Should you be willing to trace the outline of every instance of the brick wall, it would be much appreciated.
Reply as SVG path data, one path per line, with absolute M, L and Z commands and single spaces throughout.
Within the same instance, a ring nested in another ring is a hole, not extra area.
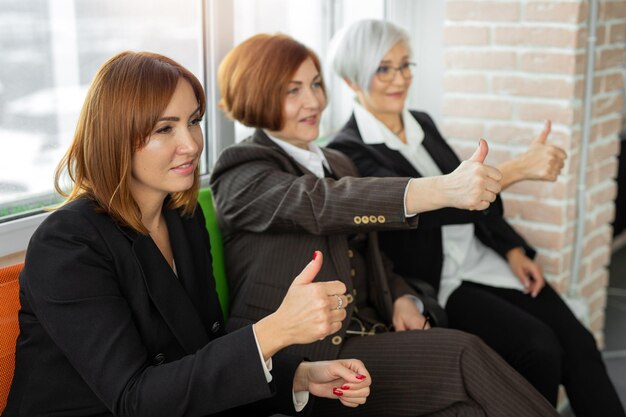
M 489 140 L 491 151 L 487 162 L 494 165 L 522 152 L 541 130 L 545 118 L 554 121 L 549 142 L 565 148 L 569 157 L 562 174 L 556 183 L 525 182 L 514 185 L 504 193 L 506 214 L 512 223 L 538 250 L 538 259 L 551 283 L 561 292 L 569 291 L 576 222 L 576 190 L 582 134 L 583 106 L 589 5 L 587 0 L 515 1 L 447 0 L 444 33 L 445 67 L 443 113 L 444 119 L 443 130 L 454 147 L 466 158 L 474 150 L 479 136 Z M 604 0 L 599 3 L 591 143 L 587 168 L 587 210 L 581 271 L 578 293 L 589 310 L 588 324 L 601 346 L 608 277 L 607 266 L 610 257 L 611 223 L 614 215 L 615 180 L 619 147 L 617 134 L 621 128 L 624 81 L 624 48 L 626 40 L 626 0 Z

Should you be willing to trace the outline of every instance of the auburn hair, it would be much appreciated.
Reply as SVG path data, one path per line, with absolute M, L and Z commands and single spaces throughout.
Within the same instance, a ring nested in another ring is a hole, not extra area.
M 293 76 L 304 61 L 310 57 L 321 76 L 321 68 L 319 59 L 313 51 L 301 43 L 284 34 L 258 34 L 244 41 L 228 53 L 221 63 L 218 70 L 218 81 L 221 98 L 219 104 L 220 108 L 232 119 L 236 120 L 247 126 L 277 131 L 282 129 L 284 124 L 282 108 L 288 86 Z M 322 79 L 322 89 L 326 95 L 325 86 Z
M 171 100 L 179 80 L 186 80 L 191 85 L 200 108 L 200 115 L 204 114 L 206 103 L 203 89 L 199 81 L 190 71 L 171 59 L 155 53 L 126 51 L 112 57 L 100 67 L 91 84 L 81 111 L 72 143 L 55 170 L 55 189 L 66 198 L 63 204 L 85 197 L 95 201 L 101 210 L 107 213 L 122 225 L 144 234 L 149 233 L 141 221 L 141 212 L 130 191 L 132 157 L 137 150 L 146 144 L 158 120 Z M 196 208 L 199 184 L 199 169 L 197 167 L 193 185 L 189 190 L 170 194 L 169 208 L 182 208 L 183 215 L 191 215 Z M 66 171 L 73 186 L 69 192 L 64 191 L 60 181 Z

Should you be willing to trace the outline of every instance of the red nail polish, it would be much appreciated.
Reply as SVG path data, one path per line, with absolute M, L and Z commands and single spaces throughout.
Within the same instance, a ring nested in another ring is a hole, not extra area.
M 318 255 L 316 250 L 313 254 L 313 260 L 317 260 L 316 259 Z
M 340 389 L 336 388 L 333 388 L 333 391 L 332 391 L 334 395 L 338 396 L 342 396 L 343 394 L 343 393 Z
M 343 390 L 349 390 L 350 388 L 349 386 L 345 385 L 344 385 L 340 388 Z
M 355 377 L 360 380 L 364 380 L 366 377 L 365 375 L 357 374 Z

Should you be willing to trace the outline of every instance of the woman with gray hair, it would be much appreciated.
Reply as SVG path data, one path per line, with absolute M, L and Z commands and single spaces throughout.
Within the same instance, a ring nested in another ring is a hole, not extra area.
M 380 232 L 380 243 L 384 253 L 392 259 L 395 273 L 407 277 L 419 277 L 437 288 L 439 301 L 446 309 L 450 327 L 478 335 L 533 384 L 552 404 L 556 406 L 559 384 L 565 385 L 572 408 L 578 417 L 605 416 L 624 417 L 624 412 L 592 336 L 576 318 L 556 292 L 545 280 L 539 264 L 533 260 L 536 251 L 504 220 L 502 202 L 499 196 L 494 204 L 482 211 L 448 208 L 422 213 L 418 229 Z M 405 102 L 412 79 L 412 67 L 409 35 L 401 28 L 386 21 L 367 20 L 356 22 L 333 38 L 330 60 L 335 72 L 344 79 L 357 96 L 353 115 L 328 146 L 350 156 L 362 176 L 383 177 L 427 177 L 445 174 L 455 169 L 460 162 L 427 113 L 406 110 Z M 566 156 L 563 150 L 545 143 L 551 127 L 549 122 L 524 154 L 500 166 L 503 188 L 519 180 L 537 180 L 554 181 L 559 174 Z M 416 310 L 412 319 L 406 321 L 404 330 L 417 329 L 422 315 Z

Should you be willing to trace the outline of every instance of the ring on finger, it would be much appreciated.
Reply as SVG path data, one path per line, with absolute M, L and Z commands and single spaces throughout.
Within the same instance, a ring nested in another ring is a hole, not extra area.
M 338 305 L 334 308 L 337 310 L 339 310 L 343 308 L 343 304 L 344 304 L 343 300 L 340 295 L 336 294 L 333 294 L 337 297 Z

